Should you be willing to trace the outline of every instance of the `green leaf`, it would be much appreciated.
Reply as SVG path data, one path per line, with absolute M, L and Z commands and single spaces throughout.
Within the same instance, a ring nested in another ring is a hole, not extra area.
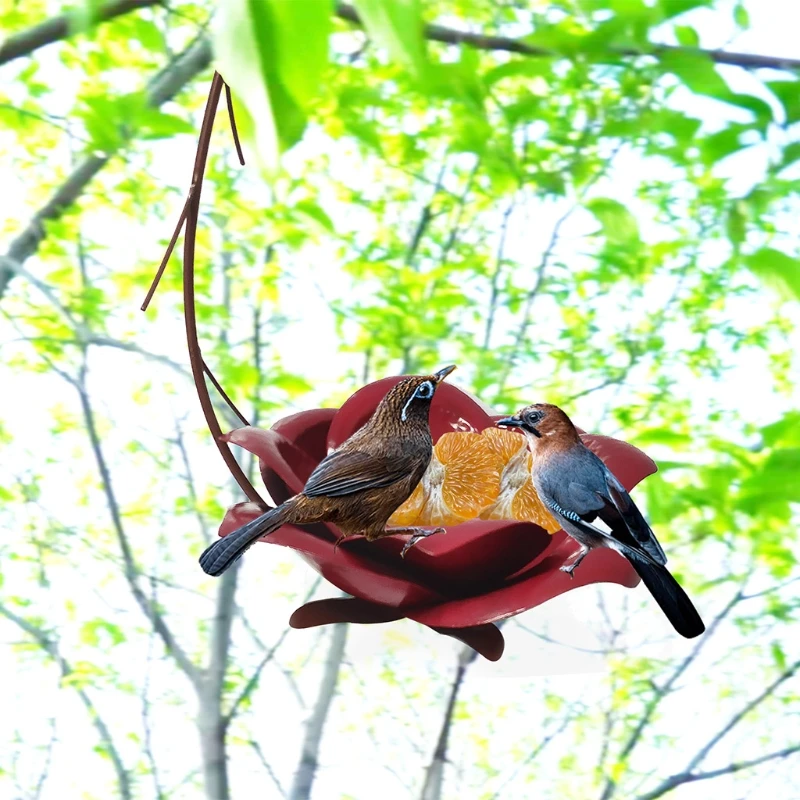
M 118 645 L 126 640 L 125 635 L 119 626 L 109 621 L 100 619 L 96 619 L 87 622 L 82 625 L 80 635 L 81 641 L 89 645 L 96 647 L 101 644 L 100 631 L 105 632 L 108 636 L 112 645 Z
M 800 299 L 800 261 L 777 249 L 765 247 L 747 256 L 743 260 L 745 266 L 765 283 L 777 289 L 782 295 Z
M 778 169 L 782 169 L 800 160 L 800 142 L 795 142 L 784 147 L 782 158 Z
M 660 54 L 659 67 L 666 72 L 672 73 L 688 88 L 695 93 L 714 97 L 720 95 L 730 94 L 729 87 L 717 71 L 714 64 L 708 56 L 698 52 L 676 51 L 667 51 Z
M 800 412 L 796 411 L 792 411 L 787 413 L 783 418 L 762 428 L 761 435 L 767 447 L 774 447 L 779 444 L 785 444 L 800 445 Z
M 628 244 L 639 241 L 639 231 L 636 219 L 632 213 L 621 203 L 610 198 L 596 198 L 586 204 L 587 209 L 595 216 L 602 227 L 603 233 L 610 244 Z
M 354 0 L 354 4 L 365 29 L 370 37 L 387 50 L 392 60 L 400 63 L 410 70 L 417 80 L 425 82 L 427 78 L 429 65 L 425 46 L 424 29 L 420 0 Z
M 305 200 L 295 204 L 294 208 L 295 212 L 307 217 L 320 226 L 323 232 L 329 233 L 333 233 L 335 229 L 332 221 L 326 212 L 317 204 L 309 200 Z
M 785 654 L 779 642 L 776 641 L 772 643 L 771 648 L 772 654 L 776 664 L 781 671 L 786 669 L 787 662 Z
M 328 0 L 230 0 L 219 8 L 220 21 L 214 35 L 214 45 L 219 71 L 244 109 L 237 108 L 237 118 L 243 137 L 255 150 L 264 165 L 271 169 L 277 166 L 279 154 L 294 145 L 301 137 L 305 129 L 308 109 L 316 99 L 322 76 L 328 62 L 328 43 L 331 26 L 332 3 Z
M 747 224 L 748 216 L 746 204 L 741 199 L 733 202 L 728 214 L 726 222 L 727 232 L 730 240 L 738 252 L 738 249 L 744 241 L 747 231 Z
M 712 5 L 713 0 L 660 0 L 658 4 L 662 12 L 662 19 L 670 19 L 697 8 Z
M 675 35 L 680 45 L 694 48 L 699 47 L 699 36 L 697 32 L 693 27 L 679 25 L 675 27 Z
M 766 84 L 779 100 L 784 110 L 786 118 L 786 123 L 790 125 L 796 122 L 800 121 L 800 81 L 796 80 L 791 80 L 787 81 L 769 81 Z

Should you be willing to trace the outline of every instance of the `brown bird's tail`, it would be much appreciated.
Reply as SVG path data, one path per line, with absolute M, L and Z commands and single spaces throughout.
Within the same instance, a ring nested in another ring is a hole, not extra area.
M 696 609 L 683 589 L 665 567 L 631 554 L 628 559 L 657 603 L 678 633 L 687 638 L 694 638 L 705 631 L 705 626 Z
M 293 504 L 290 500 L 276 508 L 271 509 L 254 520 L 210 545 L 200 556 L 199 562 L 204 572 L 212 576 L 219 576 L 229 568 L 251 546 L 260 538 L 274 531 L 289 521 L 290 514 Z

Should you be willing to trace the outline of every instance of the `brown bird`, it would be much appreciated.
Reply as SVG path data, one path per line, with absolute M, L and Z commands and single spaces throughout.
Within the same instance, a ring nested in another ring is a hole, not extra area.
M 628 560 L 676 630 L 687 639 L 702 633 L 706 629 L 692 602 L 665 566 L 667 559 L 654 533 L 621 483 L 597 456 L 582 443 L 572 422 L 559 407 L 548 404 L 535 404 L 524 408 L 512 416 L 498 421 L 498 426 L 518 428 L 525 434 L 533 454 L 531 474 L 536 491 L 566 532 L 581 545 L 581 549 L 570 563 L 560 568 L 571 576 L 592 548 L 610 547 Z M 611 529 L 609 533 L 592 524 L 598 517 Z
M 209 546 L 200 557 L 200 565 L 207 574 L 218 577 L 227 569 L 257 540 L 286 524 L 300 525 L 324 522 L 336 525 L 343 534 L 336 543 L 349 536 L 362 534 L 369 542 L 386 535 L 406 534 L 411 536 L 401 552 L 402 557 L 418 540 L 445 530 L 413 527 L 386 528 L 389 517 L 412 493 L 428 467 L 432 454 L 432 441 L 429 424 L 429 409 L 438 384 L 454 370 L 456 366 L 448 366 L 430 376 L 415 376 L 404 378 L 389 391 L 366 424 L 320 462 L 307 481 L 302 492 Z

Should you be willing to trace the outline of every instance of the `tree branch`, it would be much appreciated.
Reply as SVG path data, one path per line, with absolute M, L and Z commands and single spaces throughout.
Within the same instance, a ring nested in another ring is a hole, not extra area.
M 282 797 L 286 798 L 286 792 L 276 774 L 267 760 L 259 743 L 255 740 L 249 740 L 248 744 L 249 744 L 256 754 L 260 762 L 271 779 Z
M 640 796 L 635 800 L 655 800 L 683 784 L 716 778 L 724 775 L 731 774 L 758 766 L 769 761 L 786 758 L 800 751 L 800 743 L 753 759 L 740 762 L 734 762 L 724 767 L 714 770 L 698 773 L 687 772 L 672 776 L 666 780 L 654 790 Z
M 83 193 L 90 182 L 110 160 L 114 152 L 86 155 L 62 185 L 57 188 L 51 197 L 34 215 L 26 227 L 11 243 L 5 255 L 14 265 L 23 266 L 27 259 L 34 255 L 46 234 L 45 223 L 60 218 L 67 208 L 74 204 Z M 151 80 L 146 90 L 146 101 L 152 107 L 158 107 L 170 100 L 193 78 L 205 69 L 211 62 L 211 47 L 208 39 L 201 36 Z M 0 257 L 0 299 L 3 295 L 16 272 Z
M 765 68 L 788 70 L 800 70 L 800 60 L 787 58 L 754 54 L 654 44 L 650 52 L 628 48 L 620 48 L 609 50 L 612 54 L 633 57 L 647 55 L 657 57 L 666 53 L 688 53 L 705 55 L 716 63 L 738 66 L 748 69 Z M 503 36 L 471 33 L 438 25 L 430 24 L 425 27 L 424 36 L 430 40 L 453 45 L 465 44 L 480 50 L 501 51 L 536 57 L 559 57 L 559 53 L 543 48 L 530 45 L 523 41 Z M 29 55 L 44 46 L 66 38 L 70 34 L 69 15 L 59 15 L 27 30 L 8 38 L 0 49 L 0 66 L 14 59 Z M 106 4 L 97 12 L 96 21 L 103 22 L 131 11 L 163 4 L 161 0 L 116 0 Z M 335 13 L 342 19 L 361 26 L 361 21 L 354 7 L 340 2 Z
M 107 751 L 115 770 L 121 799 L 132 800 L 133 796 L 131 781 L 109 729 L 99 711 L 85 690 L 76 685 L 76 692 L 85 707 L 103 745 Z M 73 674 L 72 666 L 61 654 L 57 642 L 53 639 L 41 628 L 16 614 L 4 605 L 0 603 L 0 613 L 32 638 L 52 659 L 57 665 L 64 680 Z
M 747 580 L 742 585 L 723 609 L 714 619 L 708 627 L 706 633 L 700 638 L 687 656 L 679 663 L 666 682 L 659 687 L 655 687 L 654 695 L 647 704 L 639 721 L 624 745 L 617 759 L 618 763 L 625 763 L 638 744 L 657 709 L 662 700 L 671 693 L 676 683 L 696 659 L 705 646 L 709 642 L 721 623 L 742 599 Z M 600 800 L 610 800 L 617 788 L 617 783 L 610 775 L 606 780 Z
M 464 647 L 459 654 L 458 664 L 455 676 L 450 688 L 450 692 L 437 742 L 431 762 L 426 771 L 424 784 L 420 796 L 421 800 L 441 800 L 445 765 L 447 761 L 447 750 L 455 705 L 469 665 L 473 663 L 477 657 L 477 652 L 468 647 Z
M 544 736 L 544 737 L 518 767 L 514 771 L 510 777 L 500 786 L 488 800 L 500 800 L 501 797 L 507 797 L 506 788 L 513 782 L 523 769 L 538 758 L 551 741 L 562 733 L 574 719 L 575 715 L 572 708 L 569 713 L 566 714 L 559 725 L 551 732 Z
M 727 724 L 704 745 L 692 759 L 684 772 L 690 773 L 703 762 L 711 751 L 743 718 L 769 697 L 786 681 L 793 677 L 800 669 L 800 659 L 788 667 L 770 684 L 758 695 L 749 702 L 729 720 Z
M 0 66 L 18 58 L 28 56 L 40 48 L 67 38 L 73 33 L 74 14 L 61 14 L 7 38 L 0 48 Z M 107 21 L 139 9 L 162 4 L 164 0 L 112 0 L 101 7 L 95 12 L 93 22 L 98 23 Z
M 634 57 L 648 55 L 656 58 L 663 54 L 674 53 L 700 54 L 705 55 L 716 63 L 734 65 L 749 69 L 758 68 L 766 68 L 790 70 L 800 70 L 800 60 L 779 57 L 676 46 L 653 44 L 651 50 L 646 51 L 629 48 L 609 48 L 609 55 Z M 470 33 L 432 24 L 425 26 L 424 36 L 431 40 L 454 45 L 466 44 L 477 49 L 510 52 L 528 56 L 545 57 L 563 57 L 560 53 L 544 48 L 533 46 L 519 40 L 501 36 Z M 356 9 L 346 4 L 338 4 L 336 13 L 341 18 L 362 25 Z

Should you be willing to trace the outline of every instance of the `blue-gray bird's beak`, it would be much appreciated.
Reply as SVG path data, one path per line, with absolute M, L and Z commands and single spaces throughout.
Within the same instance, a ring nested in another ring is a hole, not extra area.
M 433 374 L 433 376 L 436 381 L 437 385 L 440 383 L 450 374 L 456 369 L 456 365 L 451 365 L 444 368 Z
M 533 433 L 537 438 L 541 438 L 540 432 L 534 427 L 529 424 L 526 424 L 519 416 L 510 416 L 497 421 L 495 422 L 496 426 L 512 428 L 518 428 Z

